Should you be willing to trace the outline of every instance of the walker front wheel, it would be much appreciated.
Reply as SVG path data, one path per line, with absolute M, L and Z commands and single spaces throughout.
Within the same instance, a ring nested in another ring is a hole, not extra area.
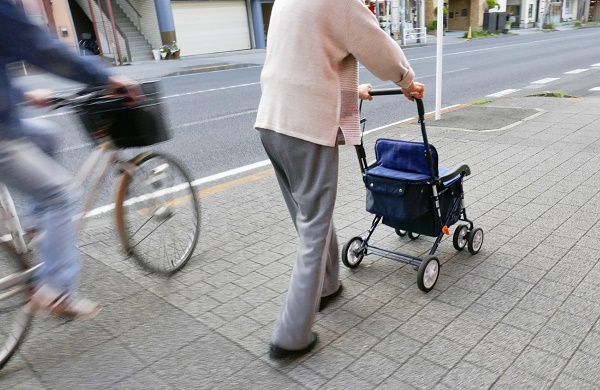
M 459 225 L 456 229 L 453 236 L 453 245 L 456 250 L 461 251 L 464 249 L 467 244 L 469 232 L 468 231 L 468 227 L 465 225 Z
M 357 236 L 348 241 L 344 246 L 342 252 L 342 261 L 345 266 L 349 268 L 356 268 L 361 262 L 364 257 L 367 248 L 363 244 L 363 239 Z
M 468 249 L 470 253 L 474 255 L 478 253 L 482 247 L 484 236 L 483 230 L 480 228 L 476 228 L 470 232 L 467 241 L 468 239 Z
M 438 259 L 434 256 L 428 256 L 423 259 L 420 265 L 418 270 L 417 281 L 418 286 L 420 290 L 426 293 L 432 289 L 436 283 L 439 276 L 440 264 Z

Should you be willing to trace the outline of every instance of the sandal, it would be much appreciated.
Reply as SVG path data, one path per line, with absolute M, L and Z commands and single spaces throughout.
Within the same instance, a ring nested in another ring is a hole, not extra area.
M 46 312 L 53 316 L 63 316 L 72 318 L 76 318 L 80 317 L 89 319 L 93 318 L 101 311 L 101 307 L 97 303 L 84 299 L 74 299 L 67 293 L 62 293 L 46 285 L 43 285 L 33 291 L 28 303 L 30 310 Z

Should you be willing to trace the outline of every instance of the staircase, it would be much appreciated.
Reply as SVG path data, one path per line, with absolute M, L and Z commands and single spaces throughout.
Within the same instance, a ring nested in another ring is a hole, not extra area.
M 140 61 L 153 60 L 152 47 L 150 44 L 139 31 L 138 29 L 125 13 L 122 8 L 116 0 L 111 0 L 113 15 L 118 31 L 124 36 L 127 44 L 127 48 L 121 48 L 122 57 L 127 57 L 129 62 Z

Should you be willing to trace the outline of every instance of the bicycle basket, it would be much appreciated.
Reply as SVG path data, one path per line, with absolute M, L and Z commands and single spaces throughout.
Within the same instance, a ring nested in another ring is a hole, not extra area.
M 112 97 L 98 97 L 83 104 L 78 107 L 79 116 L 91 138 L 96 141 L 108 136 L 118 148 L 149 146 L 169 139 L 169 134 L 165 122 L 165 116 L 159 94 L 159 81 L 144 82 L 140 85 L 146 97 L 138 103 L 131 105 L 124 104 L 124 99 Z

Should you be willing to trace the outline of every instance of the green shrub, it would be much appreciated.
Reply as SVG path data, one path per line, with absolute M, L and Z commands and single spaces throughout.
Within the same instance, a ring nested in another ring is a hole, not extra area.
M 472 30 L 471 34 L 471 38 L 481 38 L 485 37 L 498 36 L 498 34 L 493 32 L 491 32 L 488 30 Z M 468 32 L 464 32 L 463 38 L 467 38 Z
M 554 23 L 546 23 L 544 24 L 543 24 L 542 28 L 548 30 L 555 30 L 555 26 Z
M 583 27 L 582 26 L 582 23 L 580 21 L 576 21 L 574 24 L 574 27 L 579 28 Z
M 500 6 L 498 2 L 495 0 L 486 0 L 486 1 L 488 8 L 488 9 L 492 9 L 496 7 L 497 5 L 498 7 Z

